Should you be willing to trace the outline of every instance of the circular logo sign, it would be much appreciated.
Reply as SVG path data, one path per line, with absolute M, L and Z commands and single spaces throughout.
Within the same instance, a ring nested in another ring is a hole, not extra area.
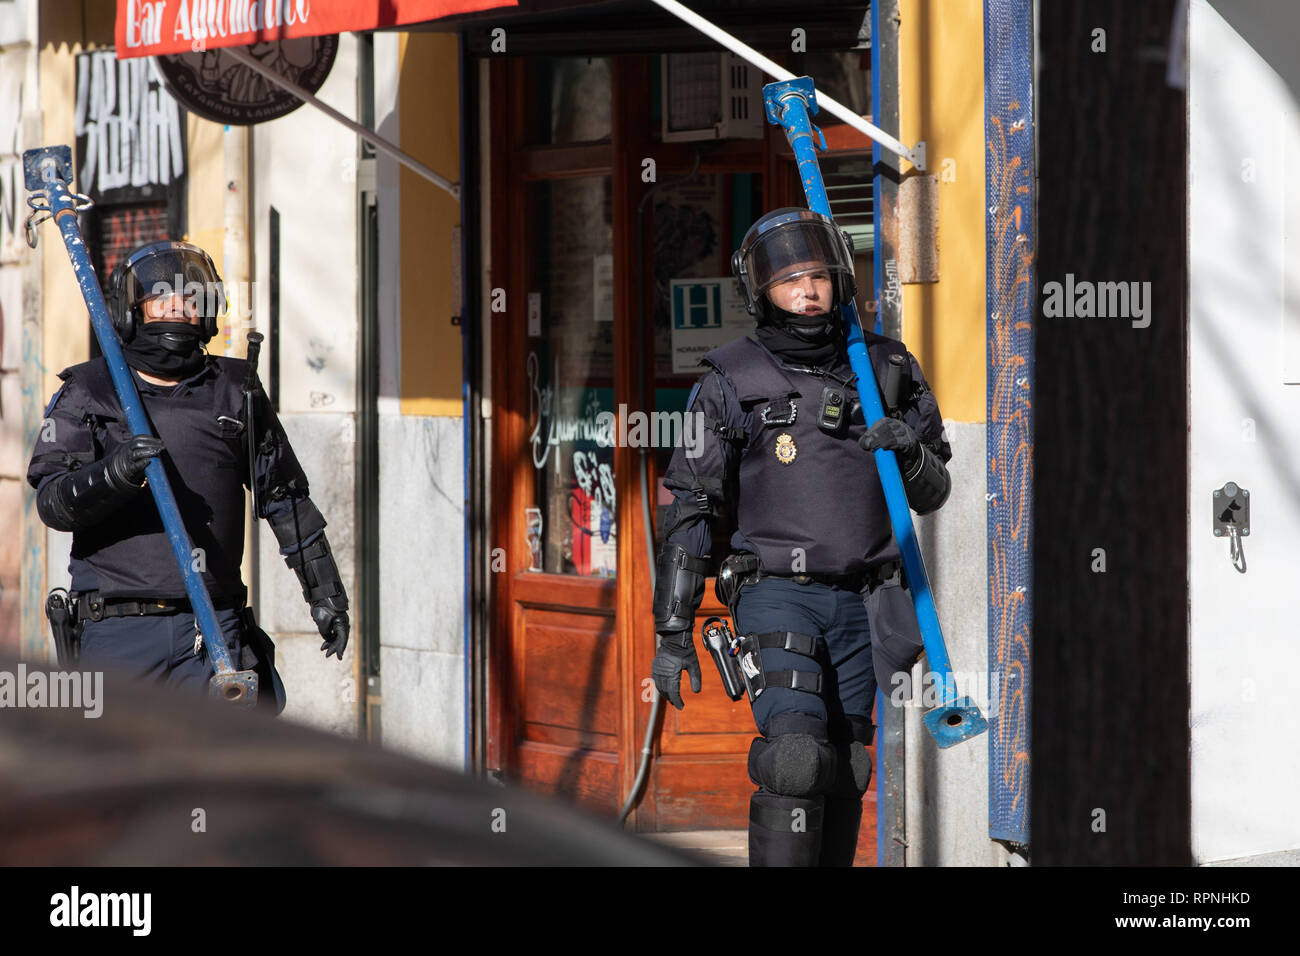
M 250 125 L 282 117 L 302 105 L 302 100 L 236 60 L 220 47 L 203 51 L 157 56 L 156 61 L 170 94 L 190 111 L 211 121 L 233 125 Z M 314 95 L 322 86 L 333 64 L 338 46 L 337 34 L 260 42 L 241 48 L 287 80 Z

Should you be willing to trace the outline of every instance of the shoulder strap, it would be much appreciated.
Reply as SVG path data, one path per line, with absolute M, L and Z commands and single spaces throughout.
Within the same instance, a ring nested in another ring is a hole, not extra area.
M 782 371 L 769 352 L 752 337 L 747 335 L 707 353 L 699 361 L 718 370 L 730 380 L 735 388 L 738 398 L 742 403 L 798 395 L 799 391 Z
M 77 396 L 81 414 L 94 414 L 118 419 L 124 415 L 116 394 L 106 360 L 101 357 L 68 368 L 59 373 L 59 378 L 74 388 L 67 389 L 69 397 Z
M 223 414 L 229 414 L 243 421 L 243 382 L 248 363 L 245 359 L 221 356 L 214 357 L 217 367 L 219 387 L 218 403 L 221 407 Z

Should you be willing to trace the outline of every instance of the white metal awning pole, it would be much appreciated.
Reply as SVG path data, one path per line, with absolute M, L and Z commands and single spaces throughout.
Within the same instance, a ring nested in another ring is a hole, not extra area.
M 460 186 L 443 177 L 396 146 L 322 101 L 306 90 L 287 80 L 252 56 L 243 47 L 222 47 L 221 51 L 283 89 L 316 108 L 345 126 L 378 149 L 440 188 L 444 189 L 455 199 L 460 200 Z
M 658 5 L 779 81 L 795 79 L 794 75 L 760 53 L 675 0 L 652 0 Z M 816 96 L 819 108 L 834 115 L 887 149 L 905 159 L 921 171 L 925 168 L 924 152 L 908 148 L 899 140 L 867 121 L 847 107 L 819 91 Z

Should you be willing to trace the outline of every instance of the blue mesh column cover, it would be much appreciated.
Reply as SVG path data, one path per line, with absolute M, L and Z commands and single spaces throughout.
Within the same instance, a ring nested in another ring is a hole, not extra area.
M 1031 499 L 1033 331 L 1037 300 L 1034 283 L 1033 162 L 1033 0 L 984 0 L 986 180 L 987 402 L 987 472 L 989 600 L 989 837 L 1028 845 L 1029 755 L 1030 638 L 1032 615 L 1031 549 L 1032 503 Z

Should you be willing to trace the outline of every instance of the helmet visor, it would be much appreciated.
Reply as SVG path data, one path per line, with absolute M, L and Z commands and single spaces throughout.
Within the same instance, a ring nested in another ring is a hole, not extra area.
M 174 294 L 183 297 L 187 313 L 191 310 L 202 318 L 217 318 L 225 307 L 223 285 L 204 255 L 188 249 L 179 248 L 154 251 L 127 265 L 125 281 L 125 305 L 129 310 L 154 297 Z
M 853 274 L 842 238 L 829 223 L 813 220 L 802 220 L 782 225 L 758 236 L 743 257 L 744 268 L 748 273 L 754 296 L 762 295 L 773 285 L 811 273 L 825 270 L 832 278 L 841 273 Z

